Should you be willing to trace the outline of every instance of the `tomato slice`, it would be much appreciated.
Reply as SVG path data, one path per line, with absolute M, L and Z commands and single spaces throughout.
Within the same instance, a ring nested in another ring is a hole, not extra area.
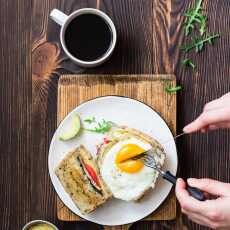
M 106 144 L 110 143 L 110 140 L 109 139 L 105 137 L 103 140 L 104 144 Z
M 101 188 L 101 185 L 100 185 L 98 177 L 94 169 L 92 168 L 94 167 L 92 167 L 88 164 L 84 162 L 83 163 L 83 164 L 88 174 L 98 187 Z

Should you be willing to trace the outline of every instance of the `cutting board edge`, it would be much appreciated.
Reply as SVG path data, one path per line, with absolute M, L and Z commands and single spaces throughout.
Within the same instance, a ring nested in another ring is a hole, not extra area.
M 76 82 L 75 79 L 81 79 L 86 80 L 91 78 L 92 77 L 100 77 L 104 78 L 111 77 L 115 80 L 117 79 L 118 80 L 124 78 L 130 80 L 142 77 L 141 78 L 140 80 L 145 80 L 144 77 L 147 80 L 151 80 L 155 81 L 160 80 L 169 80 L 175 82 L 172 84 L 176 84 L 176 76 L 173 74 L 159 74 L 155 75 L 151 74 L 145 74 L 137 75 L 139 74 L 128 75 L 122 74 L 124 75 L 113 75 L 111 76 L 107 74 L 100 75 L 94 74 L 82 74 L 79 76 L 74 76 L 70 74 L 65 74 L 60 77 L 58 84 L 58 91 L 63 85 L 67 86 L 72 84 Z M 144 219 L 140 221 L 155 221 L 168 220 L 172 220 L 176 218 L 177 212 L 176 198 L 174 196 L 173 198 L 175 203 L 174 208 L 173 206 L 174 211 L 164 219 L 159 218 L 148 219 L 148 217 Z M 175 135 L 176 131 L 176 113 L 177 115 L 176 106 L 177 102 L 175 99 L 174 103 L 175 107 L 173 118 L 173 127 L 170 127 L 170 129 Z M 58 219 L 62 220 L 63 221 L 85 221 L 84 219 L 80 218 L 76 220 L 75 218 L 71 219 L 71 215 L 69 216 L 71 220 L 67 220 L 65 217 L 64 219 L 62 214 L 61 216 L 59 211 L 58 214 Z M 60 101 L 59 95 L 60 96 L 58 93 L 58 105 Z M 58 123 L 62 120 L 60 118 L 60 120 Z
M 170 81 L 176 80 L 176 78 L 175 74 L 132 74 L 128 75 L 124 74 L 114 75 L 106 74 L 98 74 L 97 77 L 106 78 L 113 78 L 113 79 L 117 78 L 118 80 L 124 78 L 132 80 L 132 79 L 136 79 L 140 77 L 142 78 L 146 78 L 146 80 L 172 80 Z M 71 84 L 72 82 L 75 78 L 81 79 L 93 77 L 97 74 L 81 74 L 77 76 L 73 76 L 73 74 L 63 74 L 65 75 L 61 75 L 58 81 L 58 90 L 61 84 Z M 65 81 L 68 80 L 67 82 Z

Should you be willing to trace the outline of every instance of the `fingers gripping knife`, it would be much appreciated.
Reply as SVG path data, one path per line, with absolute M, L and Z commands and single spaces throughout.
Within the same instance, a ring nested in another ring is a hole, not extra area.
M 175 185 L 177 180 L 177 177 L 173 175 L 170 171 L 162 171 L 160 166 L 158 166 L 155 160 L 153 153 L 153 149 L 151 149 L 133 158 L 134 159 L 142 160 L 145 166 L 152 168 L 160 173 L 161 176 L 166 180 L 170 182 Z M 205 199 L 204 193 L 200 190 L 194 187 L 187 185 L 187 190 L 191 196 L 198 200 L 202 201 L 206 200 Z

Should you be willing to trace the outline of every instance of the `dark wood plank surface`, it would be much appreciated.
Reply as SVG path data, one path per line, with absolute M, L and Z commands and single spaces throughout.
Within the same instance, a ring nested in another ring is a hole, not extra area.
M 192 51 L 191 55 L 198 64 L 197 73 L 181 68 L 180 63 L 182 56 L 179 47 L 184 38 L 182 27 L 183 18 L 181 13 L 194 1 L 184 0 L 69 0 L 35 0 L 31 1 L 23 0 L 1 0 L 0 15 L 0 75 L 1 79 L 0 86 L 0 150 L 0 201 L 2 209 L 0 216 L 0 228 L 5 230 L 20 229 L 28 220 L 41 218 L 49 220 L 55 223 L 62 229 L 98 229 L 102 227 L 88 223 L 66 223 L 57 221 L 55 195 L 48 175 L 47 160 L 49 144 L 56 125 L 56 105 L 57 83 L 60 74 L 73 72 L 122 74 L 175 73 L 179 84 L 184 86 L 184 91 L 178 94 L 178 132 L 201 112 L 205 103 L 230 91 L 230 39 L 229 34 L 230 2 L 221 0 L 212 1 L 204 0 L 204 7 L 209 16 L 209 29 L 213 32 L 222 32 L 222 37 L 213 45 L 197 56 Z M 113 19 L 119 35 L 118 42 L 115 53 L 109 62 L 98 68 L 84 71 L 69 62 L 59 48 L 59 27 L 48 19 L 48 15 L 51 9 L 58 8 L 68 14 L 74 10 L 84 7 L 96 7 L 106 12 Z M 205 135 L 197 134 L 181 138 L 178 142 L 178 149 L 180 164 L 180 175 L 184 177 L 192 176 L 197 177 L 210 177 L 230 182 L 230 149 L 229 140 L 230 136 L 228 131 L 216 131 Z M 206 229 L 190 222 L 184 217 L 172 222 L 135 223 L 132 229 Z

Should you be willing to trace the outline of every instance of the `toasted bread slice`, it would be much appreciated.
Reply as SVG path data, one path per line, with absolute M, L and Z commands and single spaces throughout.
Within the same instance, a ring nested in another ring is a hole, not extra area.
M 97 166 L 90 153 L 82 145 L 77 148 L 71 152 L 63 159 L 59 165 L 56 170 L 56 174 L 63 186 L 66 191 L 70 196 L 81 212 L 83 214 L 88 214 L 94 210 L 100 205 L 106 202 L 112 195 L 102 180 Z

